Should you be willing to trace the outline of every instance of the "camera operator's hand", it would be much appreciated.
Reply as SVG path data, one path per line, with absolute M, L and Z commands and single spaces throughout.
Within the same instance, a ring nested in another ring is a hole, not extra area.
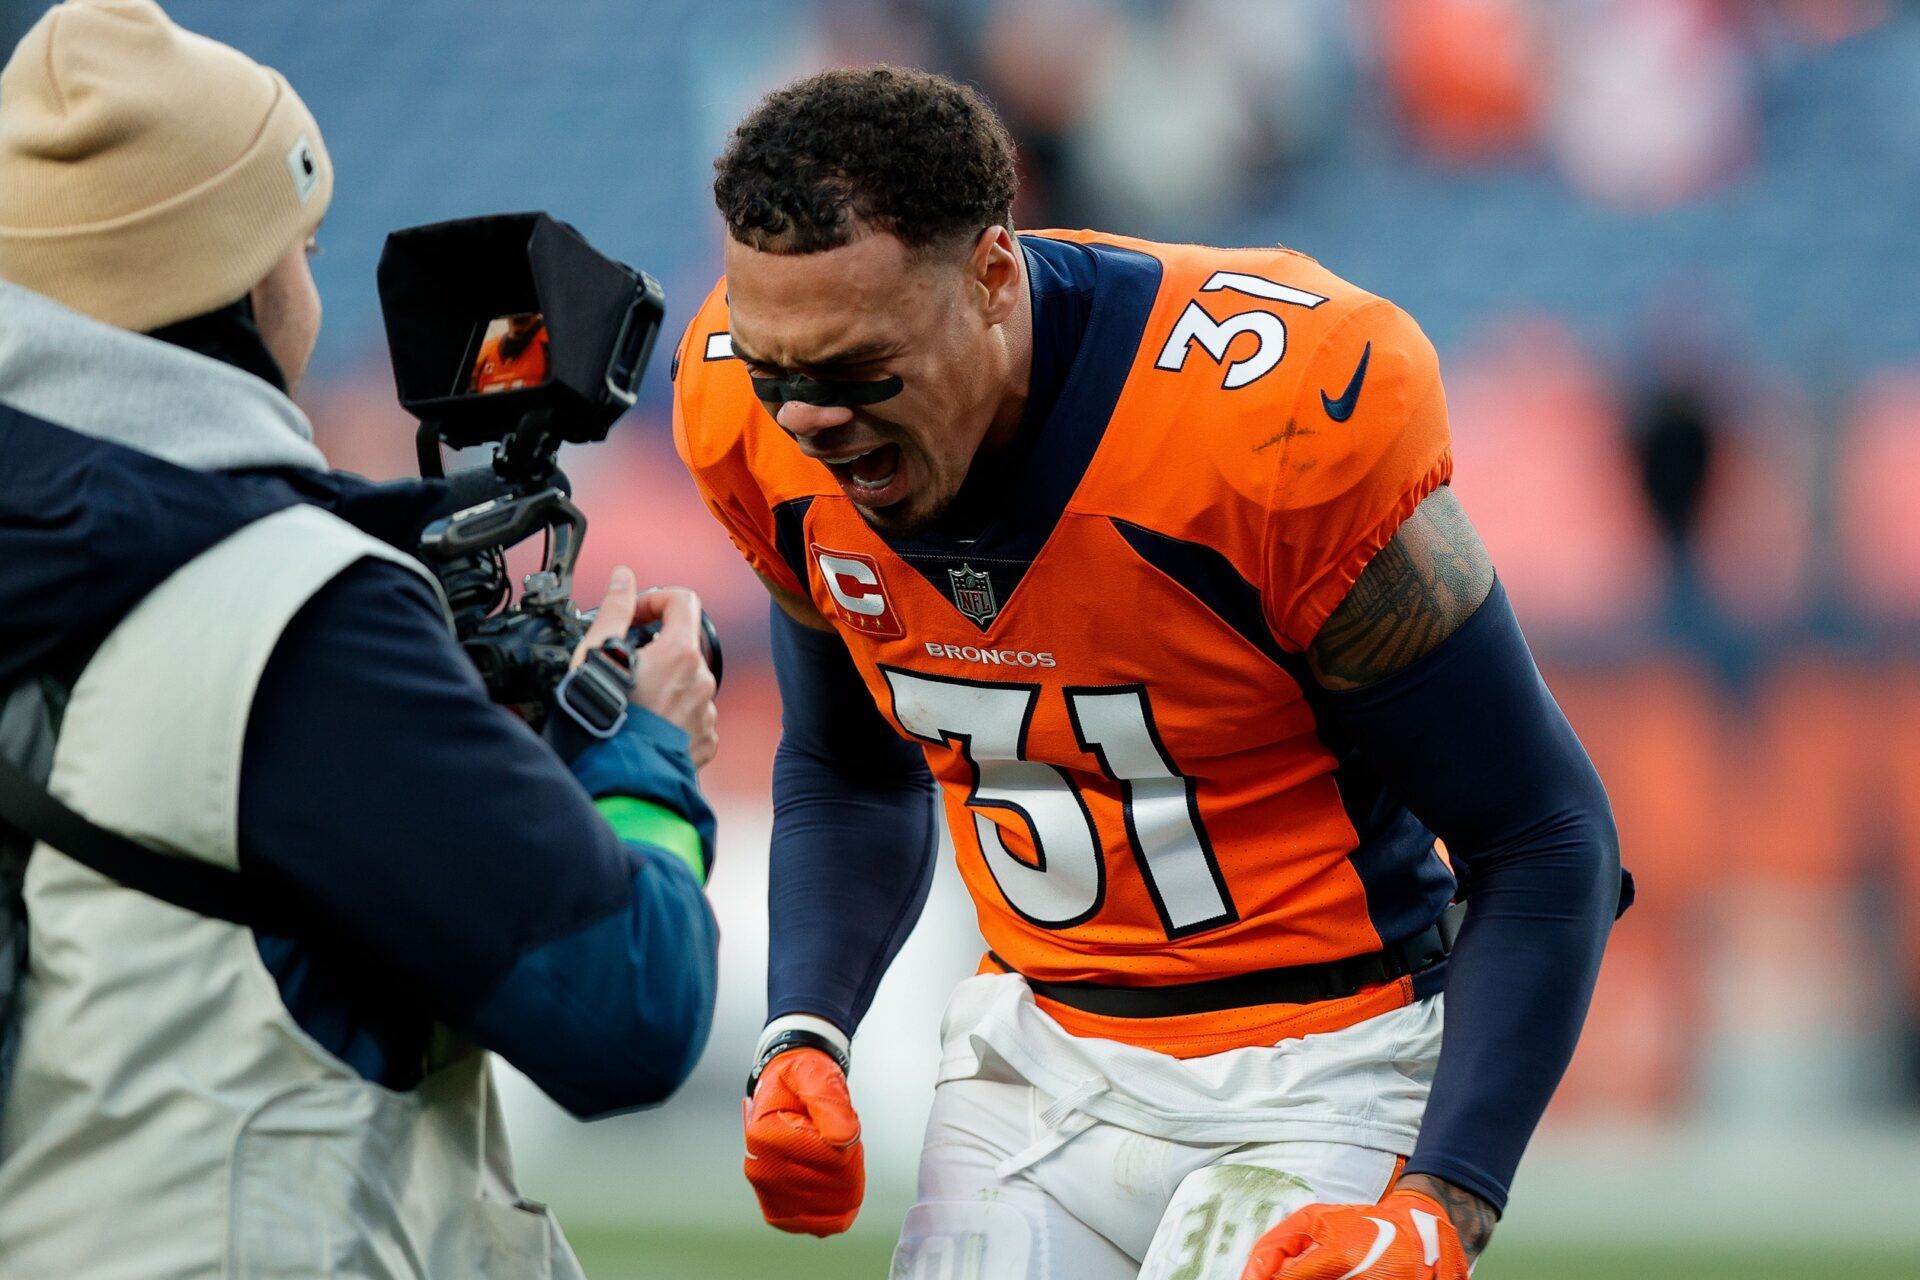
M 655 589 L 637 597 L 634 625 L 644 625 L 657 620 L 661 623 L 657 636 L 637 653 L 634 702 L 687 731 L 691 737 L 690 752 L 696 768 L 703 768 L 718 754 L 717 711 L 714 701 L 717 683 L 709 667 L 702 640 L 701 607 L 696 594 L 685 588 Z
M 621 565 L 613 570 L 606 592 L 585 635 L 572 654 L 570 667 L 579 667 L 589 652 L 613 638 L 625 636 L 634 624 L 634 613 L 638 594 L 635 576 L 630 568 Z
M 624 566 L 615 569 L 596 617 L 572 658 L 577 666 L 591 649 L 638 626 L 660 621 L 659 633 L 636 654 L 632 701 L 686 731 L 690 738 L 690 753 L 696 768 L 705 767 L 717 753 L 717 709 L 713 702 L 716 685 L 703 653 L 699 601 L 692 591 L 680 588 L 658 589 L 639 595 L 632 572 Z

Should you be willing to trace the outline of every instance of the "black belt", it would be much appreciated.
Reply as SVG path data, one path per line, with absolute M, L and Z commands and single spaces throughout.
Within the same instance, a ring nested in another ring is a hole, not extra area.
M 1450 955 L 1465 909 L 1463 903 L 1451 905 L 1431 927 L 1409 939 L 1373 953 L 1335 961 L 1254 971 L 1200 982 L 1146 987 L 1125 987 L 1086 981 L 1052 982 L 1026 978 L 1028 986 L 1037 995 L 1095 1015 L 1125 1018 L 1152 1018 L 1214 1012 L 1271 1004 L 1301 1004 L 1344 998 L 1367 988 L 1426 970 Z M 991 951 L 988 956 L 1008 972 L 1018 972 Z

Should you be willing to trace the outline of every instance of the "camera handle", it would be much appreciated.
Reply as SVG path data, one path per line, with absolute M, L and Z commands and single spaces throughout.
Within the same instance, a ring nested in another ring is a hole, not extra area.
M 566 603 L 570 597 L 574 568 L 587 529 L 587 518 L 559 487 L 552 487 L 531 494 L 493 499 L 429 523 L 422 533 L 419 546 L 422 557 L 435 563 L 451 563 L 463 558 L 513 546 L 543 529 L 550 531 L 551 541 L 545 563 L 540 570 L 527 576 L 522 604 L 525 608 L 549 611 Z

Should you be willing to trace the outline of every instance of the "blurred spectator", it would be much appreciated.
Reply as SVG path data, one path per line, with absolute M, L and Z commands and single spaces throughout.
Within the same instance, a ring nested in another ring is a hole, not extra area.
M 1455 484 L 1532 634 L 1563 637 L 1630 628 L 1647 615 L 1657 596 L 1659 560 L 1632 460 L 1624 446 L 1617 401 L 1588 355 L 1557 321 L 1539 317 L 1504 324 L 1448 363 L 1446 379 L 1457 461 Z
M 1213 73 L 1228 82 L 1238 100 L 1249 145 L 1233 161 L 1250 171 L 1257 191 L 1260 180 L 1284 181 L 1294 164 L 1327 151 L 1345 134 L 1354 103 L 1350 5 L 1343 0 L 1188 0 L 1176 8 L 1169 23 L 1178 41 L 1210 58 Z
M 1385 0 L 1378 8 L 1383 65 L 1405 129 L 1427 150 L 1439 158 L 1455 161 L 1486 160 L 1525 149 L 1534 142 L 1548 86 L 1549 42 L 1541 7 L 1518 0 Z
M 1663 206 L 1693 197 L 1732 175 L 1751 155 L 1756 122 L 1753 88 L 1746 55 L 1721 0 L 1595 0 L 1570 19 L 1561 41 L 1562 62 L 1552 131 L 1555 151 L 1568 177 L 1589 194 L 1609 203 L 1638 208 Z
M 1757 397 L 1742 407 L 1723 435 L 1701 513 L 1695 551 L 1699 586 L 1716 611 L 1746 632 L 1787 627 L 1801 620 L 1815 603 L 1812 592 L 1816 551 L 1813 500 L 1816 475 L 1816 439 L 1809 433 L 1804 409 L 1791 387 L 1774 387 L 1764 400 Z
M 1872 382 L 1864 392 L 1841 452 L 1837 481 L 1841 516 L 1840 539 L 1847 580 L 1857 604 L 1875 618 L 1908 623 L 1920 622 L 1920 521 L 1915 518 L 1916 493 L 1920 493 L 1920 374 L 1888 374 Z
M 1076 188 L 1089 203 L 1077 222 L 1098 222 L 1107 229 L 1143 234 L 1204 218 L 1243 201 L 1256 132 L 1233 80 L 1222 72 L 1219 45 L 1199 38 L 1194 27 L 1136 20 L 1122 28 L 1093 88 L 1088 114 L 1074 138 L 1070 162 Z
M 1083 127 L 1104 82 L 1112 76 L 1126 41 L 1126 24 L 1112 6 L 1087 0 L 1001 0 L 993 5 L 981 42 L 979 58 L 982 83 L 1018 139 L 1022 186 L 1014 213 L 1017 225 L 1082 227 L 1093 220 L 1094 197 L 1082 189 L 1070 159 L 1076 133 Z
M 1685 555 L 1695 535 L 1708 476 L 1716 451 L 1715 413 L 1700 388 L 1683 384 L 1661 383 L 1650 388 L 1633 412 L 1632 433 L 1641 468 L 1641 481 L 1657 526 L 1675 555 Z
M 1134 232 L 1213 219 L 1242 206 L 1262 182 L 1282 177 L 1289 163 L 1320 148 L 1343 126 L 1348 100 L 1343 8 L 1330 0 L 1195 0 L 1137 11 L 1089 0 L 1002 0 L 992 5 L 980 52 L 981 78 L 1020 140 L 1026 179 L 1015 220 L 1031 225 L 1101 225 Z
M 1644 363 L 1652 375 L 1636 391 L 1628 412 L 1627 433 L 1638 464 L 1640 489 L 1666 555 L 1668 576 L 1663 607 L 1669 623 L 1680 636 L 1717 639 L 1719 616 L 1712 594 L 1702 589 L 1698 541 L 1710 487 L 1723 469 L 1723 408 L 1719 391 L 1700 366 L 1655 350 Z
M 1675 635 L 1701 646 L 1726 671 L 1737 670 L 1748 629 L 1792 623 L 1806 613 L 1813 548 L 1814 434 L 1803 398 L 1775 372 L 1764 386 L 1724 319 L 1735 309 L 1718 279 L 1687 271 L 1660 285 L 1647 304 L 1626 384 L 1634 390 L 1628 428 L 1641 465 L 1643 491 L 1666 546 L 1669 566 L 1666 615 Z

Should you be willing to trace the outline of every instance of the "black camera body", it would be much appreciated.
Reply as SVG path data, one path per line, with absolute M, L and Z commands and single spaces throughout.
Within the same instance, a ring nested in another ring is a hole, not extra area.
M 445 477 L 442 449 L 495 445 L 490 465 L 448 476 L 455 491 L 473 500 L 423 530 L 418 552 L 445 589 L 459 639 L 493 696 L 539 728 L 590 620 L 572 601 L 573 574 L 588 525 L 556 460 L 561 444 L 599 442 L 633 403 L 662 323 L 665 299 L 657 281 L 595 251 L 574 228 L 541 212 L 462 219 L 403 229 L 388 236 L 376 276 L 400 404 L 420 421 L 415 443 L 422 476 Z M 543 560 L 514 601 L 504 552 L 538 533 L 546 539 Z M 710 620 L 702 617 L 709 665 L 720 673 L 720 650 Z M 652 637 L 647 627 L 630 637 L 637 646 Z

